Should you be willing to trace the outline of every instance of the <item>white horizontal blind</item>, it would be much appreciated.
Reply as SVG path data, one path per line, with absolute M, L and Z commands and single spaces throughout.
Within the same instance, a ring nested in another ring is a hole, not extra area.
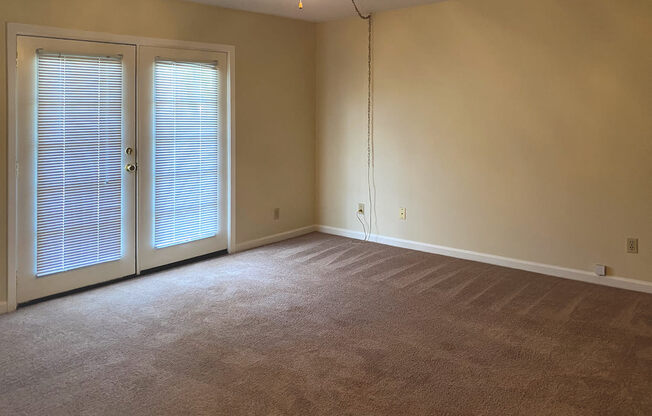
M 123 74 L 121 57 L 80 56 L 40 52 L 38 56 L 37 81 L 38 120 L 37 135 L 37 275 L 41 276 L 122 258 L 122 177 L 121 160 L 122 134 Z
M 202 62 L 182 62 L 158 58 L 155 62 L 154 92 L 155 96 L 155 159 L 154 202 L 155 208 L 154 247 L 161 248 L 215 236 L 220 232 L 219 195 L 220 150 L 219 139 L 220 89 L 217 64 Z

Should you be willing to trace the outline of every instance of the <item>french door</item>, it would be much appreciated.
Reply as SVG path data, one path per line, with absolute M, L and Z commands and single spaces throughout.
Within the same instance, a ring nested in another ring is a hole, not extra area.
M 142 270 L 220 250 L 226 248 L 225 130 L 224 126 L 226 54 L 168 49 L 138 47 L 131 45 L 19 36 L 17 43 L 17 158 L 18 162 L 17 189 L 17 302 L 23 302 L 137 273 Z
M 123 149 L 135 147 L 135 47 L 129 46 L 21 36 L 18 40 L 17 103 L 18 171 L 17 300 L 22 302 L 132 274 L 135 270 L 135 176 L 123 168 L 136 162 Z
M 227 248 L 226 153 L 226 53 L 166 48 L 140 47 L 138 56 L 139 126 L 139 149 L 138 258 L 139 269 L 143 270 L 225 249 Z

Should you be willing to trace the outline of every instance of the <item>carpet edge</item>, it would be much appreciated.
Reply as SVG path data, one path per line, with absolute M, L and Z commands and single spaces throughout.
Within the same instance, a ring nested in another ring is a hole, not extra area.
M 310 233 L 316 230 L 316 226 L 314 225 L 307 226 L 287 231 L 244 242 L 236 244 L 234 253 L 244 251 L 258 247 L 278 242 Z
M 563 267 L 554 265 L 534 262 L 484 253 L 402 239 L 373 234 L 371 234 L 370 241 L 391 246 L 409 249 L 490 264 L 521 270 L 610 287 L 652 294 L 652 282 L 616 276 L 598 276 L 591 272 L 583 270 Z M 358 239 L 363 239 L 364 232 L 323 225 L 315 225 L 315 230 L 322 233 Z

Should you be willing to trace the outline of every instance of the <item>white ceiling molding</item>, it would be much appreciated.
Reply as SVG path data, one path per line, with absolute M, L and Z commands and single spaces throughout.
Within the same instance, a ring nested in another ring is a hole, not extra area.
M 317 22 L 328 21 L 357 16 L 350 0 L 303 0 L 303 10 L 298 9 L 298 0 L 185 0 L 227 8 L 280 16 Z M 440 0 L 355 0 L 363 13 L 376 12 L 386 10 L 409 7 L 422 4 L 433 3 Z

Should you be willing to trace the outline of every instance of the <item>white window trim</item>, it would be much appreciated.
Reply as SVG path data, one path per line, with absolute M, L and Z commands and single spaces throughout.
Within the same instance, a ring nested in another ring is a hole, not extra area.
M 17 248 L 16 242 L 17 232 L 16 226 L 18 209 L 17 204 L 17 158 L 16 93 L 17 69 L 17 36 L 35 36 L 73 40 L 92 41 L 130 45 L 202 50 L 228 53 L 227 73 L 227 144 L 228 200 L 227 213 L 228 253 L 236 251 L 235 232 L 235 127 L 235 47 L 230 45 L 152 38 L 75 30 L 44 26 L 7 23 L 7 110 L 8 138 L 7 157 L 8 169 L 7 246 L 7 311 L 13 311 L 17 308 L 16 293 L 16 272 L 17 262 L 16 258 Z

